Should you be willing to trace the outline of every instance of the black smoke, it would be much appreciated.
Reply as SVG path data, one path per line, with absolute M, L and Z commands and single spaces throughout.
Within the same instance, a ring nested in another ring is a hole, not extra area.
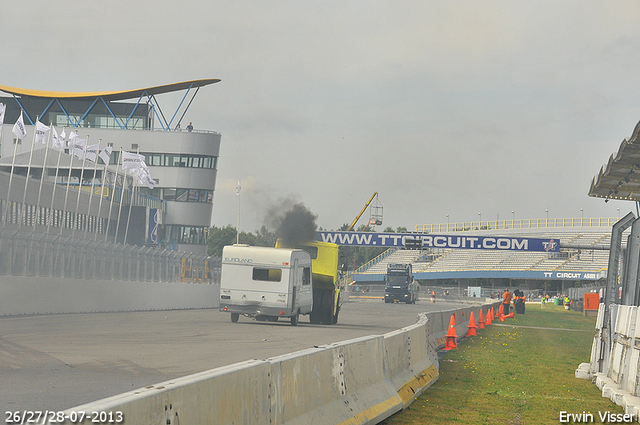
M 317 224 L 315 222 L 317 216 L 307 209 L 303 203 L 297 203 L 293 205 L 288 205 L 288 208 L 279 212 L 274 208 L 270 211 L 271 219 L 275 228 L 276 236 L 281 239 L 282 245 L 288 247 L 297 247 L 306 242 L 312 241 L 316 239 Z

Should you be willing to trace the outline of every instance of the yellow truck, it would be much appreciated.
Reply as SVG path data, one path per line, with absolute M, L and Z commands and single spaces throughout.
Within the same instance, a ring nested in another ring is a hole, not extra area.
M 317 241 L 306 242 L 297 246 L 284 246 L 280 238 L 276 243 L 276 248 L 292 248 L 301 249 L 309 253 L 312 261 L 313 301 L 313 306 L 310 316 L 310 322 L 316 324 L 337 324 L 339 313 L 341 305 L 341 297 L 339 279 L 339 248 L 336 244 Z

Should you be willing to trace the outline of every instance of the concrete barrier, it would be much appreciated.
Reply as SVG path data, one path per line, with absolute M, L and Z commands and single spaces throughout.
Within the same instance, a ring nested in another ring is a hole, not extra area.
M 246 424 L 265 425 L 270 424 L 270 405 L 269 400 L 271 387 L 270 364 L 266 361 L 252 360 L 196 374 L 129 392 L 68 410 L 66 414 L 72 416 L 65 423 L 89 424 L 94 423 L 119 423 L 132 425 L 145 424 Z M 81 418 L 76 412 L 87 412 L 88 416 Z M 49 423 L 62 423 L 58 419 Z
M 423 391 L 437 381 L 439 376 L 437 356 L 434 349 L 429 343 L 427 322 L 426 318 L 421 320 L 416 324 L 384 335 L 384 344 L 388 377 L 393 384 L 396 391 L 402 400 L 404 409 L 411 404 Z
M 219 285 L 209 284 L 153 282 L 117 281 L 26 277 L 20 276 L 1 276 L 0 281 L 0 315 L 44 314 L 160 310 L 203 308 L 217 308 L 219 301 Z
M 447 311 L 421 314 L 416 324 L 382 335 L 374 335 L 321 346 L 269 359 L 245 362 L 185 377 L 70 409 L 66 412 L 91 411 L 110 413 L 121 412 L 126 424 L 153 423 L 173 424 L 188 423 L 284 424 L 288 425 L 327 424 L 375 424 L 406 407 L 427 388 L 438 380 L 438 366 L 437 348 L 447 331 L 451 316 L 456 317 L 456 329 L 460 338 L 467 334 L 470 311 L 479 314 L 479 306 Z

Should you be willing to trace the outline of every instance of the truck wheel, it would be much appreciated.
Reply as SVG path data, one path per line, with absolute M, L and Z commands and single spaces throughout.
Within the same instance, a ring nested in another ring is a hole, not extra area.
M 239 314 L 237 313 L 231 313 L 231 322 L 233 323 L 237 323 L 239 319 Z
M 323 323 L 327 325 L 331 325 L 333 320 L 333 292 L 330 290 L 326 290 L 324 293 L 324 305 L 325 311 Z
M 299 319 L 299 310 L 297 310 L 295 315 L 291 316 L 291 325 L 293 326 L 297 326 Z

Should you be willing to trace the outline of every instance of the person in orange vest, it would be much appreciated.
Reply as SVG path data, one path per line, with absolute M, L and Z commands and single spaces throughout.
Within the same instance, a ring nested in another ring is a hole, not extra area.
M 503 314 L 506 315 L 509 313 L 509 310 L 512 297 L 510 292 L 506 288 L 505 291 L 503 295 Z

